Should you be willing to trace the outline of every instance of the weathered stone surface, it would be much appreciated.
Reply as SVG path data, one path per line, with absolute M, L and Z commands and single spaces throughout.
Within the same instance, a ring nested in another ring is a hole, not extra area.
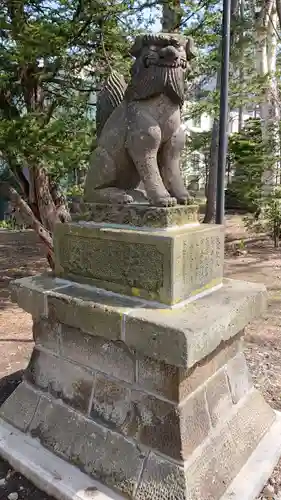
M 198 205 L 180 205 L 168 207 L 153 207 L 147 203 L 135 203 L 127 205 L 115 204 L 107 204 L 97 203 L 95 204 L 85 203 L 80 206 L 81 213 L 73 218 L 76 221 L 81 220 L 105 223 L 122 224 L 131 225 L 137 227 L 166 228 L 176 226 L 182 226 L 188 224 L 193 224 L 198 222 Z
M 137 367 L 136 371 L 137 375 L 137 383 L 141 389 L 161 395 L 172 401 L 178 401 L 179 391 L 179 370 L 176 366 L 169 365 L 163 362 L 154 360 L 152 358 L 139 356 L 137 362 Z
M 180 401 L 188 396 L 213 375 L 240 351 L 240 339 L 242 333 L 238 333 L 235 337 L 226 342 L 221 343 L 216 350 L 190 369 L 190 370 L 179 369 L 179 399 Z
M 211 422 L 206 400 L 206 395 L 205 388 L 203 387 L 189 397 L 180 408 L 180 418 L 181 440 L 181 452 L 182 458 L 186 459 L 189 458 L 193 451 L 206 439 L 210 432 L 211 428 Z
M 179 465 L 170 462 L 152 453 L 150 453 L 145 465 L 135 499 L 138 500 L 187 500 L 186 492 L 185 475 L 184 469 Z
M 104 228 L 91 223 L 82 223 L 60 224 L 56 225 L 54 238 L 55 248 L 56 273 L 61 276 L 123 294 L 140 297 L 164 303 L 169 305 L 178 303 L 214 286 L 222 283 L 223 259 L 223 227 L 216 225 L 200 225 L 190 228 L 181 228 L 164 231 L 128 229 L 113 227 Z
M 48 398 L 42 397 L 35 415 L 30 427 L 31 434 L 38 439 L 47 448 L 81 468 L 97 479 L 130 497 L 137 483 L 145 456 L 134 444 L 102 427 L 84 418 L 66 406 Z
M 46 273 L 45 274 L 19 279 L 10 283 L 11 296 L 11 300 L 19 305 L 23 309 L 34 317 L 47 316 L 46 293 L 51 290 L 64 286 L 67 282 Z
M 107 425 L 112 428 L 122 431 L 122 428 L 130 414 L 131 408 L 131 400 L 130 402 L 131 391 L 126 387 L 121 385 L 119 381 L 112 380 L 107 378 L 101 374 L 97 374 L 96 377 L 94 389 L 91 413 L 91 417 L 105 425 Z
M 213 426 L 220 424 L 227 418 L 232 408 L 232 400 L 228 385 L 227 375 L 224 369 L 221 369 L 213 376 L 207 381 L 206 391 L 208 407 L 211 420 Z
M 267 293 L 263 285 L 232 280 L 225 280 L 223 288 L 188 305 L 171 309 L 156 307 L 150 307 L 142 302 L 128 297 L 121 298 L 84 286 L 75 285 L 67 286 L 57 291 L 46 292 L 49 305 L 49 315 L 52 320 L 58 320 L 67 325 L 81 329 L 91 334 L 113 340 L 122 338 L 127 346 L 137 351 L 143 356 L 148 356 L 159 361 L 163 361 L 168 364 L 184 368 L 190 368 L 205 358 L 219 347 L 221 343 L 229 340 L 241 332 L 248 322 L 259 316 L 266 307 Z M 24 281 L 21 285 L 23 289 L 30 290 L 30 285 Z M 224 358 L 224 353 L 220 355 Z
M 190 200 L 190 196 L 186 188 L 180 167 L 180 156 L 185 144 L 185 133 L 181 123 L 181 115 L 180 108 L 185 98 L 185 75 L 191 71 L 190 59 L 195 56 L 191 41 L 178 34 L 160 33 L 138 35 L 130 54 L 136 58 L 131 70 L 131 78 L 128 86 L 122 76 L 115 72 L 110 75 L 102 90 L 97 96 L 97 145 L 90 157 L 90 166 L 86 175 L 84 198 L 90 202 L 103 201 L 114 204 L 132 203 L 134 199 L 130 193 L 142 181 L 148 199 L 151 205 L 160 206 L 169 206 L 177 203 L 186 205 Z
M 25 379 L 29 382 L 48 392 L 60 400 L 60 398 L 71 406 L 85 413 L 88 412 L 93 384 L 94 379 L 93 374 L 89 371 L 58 357 L 52 355 L 34 348 L 29 365 L 25 373 Z
M 26 431 L 34 415 L 36 409 L 39 402 L 40 396 L 35 390 L 23 382 L 16 389 L 0 408 L 0 417 L 7 421 L 22 431 Z
M 218 500 L 225 491 L 227 487 L 247 460 L 261 439 L 264 434 L 273 422 L 275 418 L 275 414 L 257 391 L 253 391 L 249 395 L 247 399 L 243 401 L 243 406 L 237 405 L 236 409 L 227 425 L 219 428 L 218 430 L 206 444 L 202 449 L 202 451 L 186 471 L 186 478 L 188 490 L 187 500 Z
M 127 434 L 135 439 L 140 443 L 157 450 L 173 458 L 181 460 L 181 447 L 180 424 L 179 413 L 175 405 L 138 391 L 132 391 L 132 402 L 130 418 L 127 425 Z
M 248 393 L 252 386 L 252 382 L 250 374 L 247 366 L 245 357 L 242 352 L 240 353 L 227 363 L 227 373 L 232 396 L 233 403 L 237 404 L 239 400 Z
M 42 317 L 38 319 L 34 318 L 33 325 L 33 338 L 36 345 L 39 345 L 54 352 L 58 354 L 60 353 L 60 340 L 61 324 Z
M 125 317 L 125 343 L 140 352 L 155 359 L 162 360 L 172 365 L 190 368 L 211 353 L 224 341 L 228 340 L 237 335 L 250 321 L 259 316 L 266 309 L 267 293 L 263 285 L 232 280 L 225 280 L 224 285 L 221 289 L 192 303 L 180 308 L 170 309 L 154 309 L 146 307 L 138 308 L 128 313 Z
M 62 323 L 82 330 L 91 334 L 111 339 L 120 339 L 121 333 L 122 315 L 134 307 L 137 307 L 141 304 L 128 298 L 104 294 L 94 289 L 85 288 L 74 285 L 65 288 L 60 292 L 49 293 L 48 300 L 49 316 L 54 320 L 62 322 Z
M 122 341 L 112 342 L 100 337 L 89 335 L 76 328 L 70 327 L 66 325 L 62 325 L 61 338 L 61 347 L 63 356 L 84 366 L 90 367 L 122 380 L 133 383 L 135 378 L 135 354 Z

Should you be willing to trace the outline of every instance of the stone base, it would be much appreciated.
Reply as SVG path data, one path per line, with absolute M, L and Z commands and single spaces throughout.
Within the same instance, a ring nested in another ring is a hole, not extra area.
M 80 207 L 81 213 L 74 216 L 74 221 L 92 221 L 105 224 L 107 223 L 120 225 L 128 225 L 140 228 L 145 228 L 164 229 L 198 223 L 198 205 L 179 205 L 171 207 L 154 207 L 146 203 L 135 203 L 127 205 L 97 204 L 83 203 Z
M 179 310 L 147 308 L 144 304 L 119 298 L 112 302 L 111 296 L 57 279 L 37 277 L 16 281 L 12 297 L 34 315 L 34 332 L 35 347 L 24 380 L 0 408 L 0 415 L 3 420 L 27 435 L 39 440 L 42 446 L 120 495 L 133 500 L 220 500 L 268 433 L 276 427 L 276 414 L 253 387 L 242 350 L 241 337 L 245 324 L 263 311 L 266 299 L 265 289 L 258 285 L 227 280 L 221 290 Z
M 99 225 L 89 222 L 56 224 L 54 239 L 56 270 L 56 275 L 125 295 L 132 296 L 172 306 L 192 298 L 221 284 L 223 275 L 224 241 L 223 226 L 202 224 L 195 227 L 188 227 L 165 230 L 137 230 L 128 226 L 118 227 Z

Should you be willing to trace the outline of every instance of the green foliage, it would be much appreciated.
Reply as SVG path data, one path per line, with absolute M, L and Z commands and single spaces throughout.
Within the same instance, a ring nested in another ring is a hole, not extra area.
M 264 215 L 266 227 L 270 233 L 271 236 L 274 242 L 274 246 L 277 247 L 279 246 L 280 235 L 281 223 L 281 188 L 276 189 L 272 195 L 268 197 L 265 203 Z
M 239 208 L 252 212 L 257 210 L 260 204 L 261 199 L 262 179 L 262 174 L 265 167 L 270 168 L 270 158 L 267 147 L 262 140 L 260 120 L 252 119 L 247 120 L 243 129 L 240 133 L 236 133 L 230 136 L 229 145 L 229 156 L 232 166 L 233 177 L 228 187 L 226 201 L 228 205 L 232 204 L 232 207 Z
M 114 67 L 126 74 L 130 59 L 127 36 L 130 30 L 127 24 L 123 22 L 131 4 L 130 0 L 122 2 L 115 0 L 108 2 L 99 1 L 59 0 L 52 2 L 45 0 L 4 0 L 1 4 L 0 23 L 0 155 L 13 171 L 27 167 L 31 169 L 41 166 L 47 169 L 53 178 L 58 178 L 74 168 L 85 168 L 95 133 L 94 118 L 94 96 L 101 80 Z

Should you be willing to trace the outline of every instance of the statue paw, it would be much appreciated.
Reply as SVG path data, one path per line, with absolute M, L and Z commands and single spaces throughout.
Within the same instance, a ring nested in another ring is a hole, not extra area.
M 158 198 L 156 201 L 155 199 L 153 204 L 156 206 L 160 206 L 165 207 L 173 206 L 177 204 L 177 202 L 176 198 L 168 196 L 166 197 Z
M 178 204 L 183 205 L 188 205 L 192 203 L 193 201 L 193 197 L 192 199 L 191 195 L 187 192 L 181 195 L 177 196 L 176 195 L 177 202 Z
M 134 202 L 134 200 L 132 196 L 128 194 L 124 194 L 123 200 L 119 202 L 125 204 L 129 204 Z

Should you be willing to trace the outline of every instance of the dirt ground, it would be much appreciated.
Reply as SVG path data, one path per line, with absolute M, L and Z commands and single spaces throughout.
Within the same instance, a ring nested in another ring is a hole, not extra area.
M 241 244 L 238 251 L 230 244 L 226 250 L 225 269 L 225 276 L 237 279 L 264 283 L 267 287 L 269 292 L 269 308 L 264 317 L 248 326 L 246 330 L 246 356 L 255 384 L 263 393 L 268 402 L 276 409 L 281 411 L 281 315 L 280 311 L 281 301 L 281 251 L 274 249 L 271 242 L 267 240 L 249 242 L 244 248 Z M 0 403 L 14 388 L 20 379 L 21 371 L 26 366 L 32 347 L 31 322 L 30 316 L 22 311 L 15 305 L 10 302 L 8 287 L 10 280 L 41 272 L 46 269 L 46 262 L 43 249 L 33 232 L 8 232 L 0 230 L 0 380 L 0 394 L 1 388 L 5 381 L 6 394 L 0 396 Z M 0 500 L 9 498 L 10 493 L 16 493 L 10 500 L 52 500 L 34 487 L 30 483 L 10 469 L 7 463 L 0 460 Z M 281 460 L 271 477 L 266 490 L 259 498 L 281 499 Z M 236 238 L 248 238 L 249 234 L 245 232 L 241 218 L 236 216 L 228 216 L 226 222 L 227 241 Z M 17 372 L 16 376 L 11 377 L 10 385 L 6 383 L 8 375 Z

